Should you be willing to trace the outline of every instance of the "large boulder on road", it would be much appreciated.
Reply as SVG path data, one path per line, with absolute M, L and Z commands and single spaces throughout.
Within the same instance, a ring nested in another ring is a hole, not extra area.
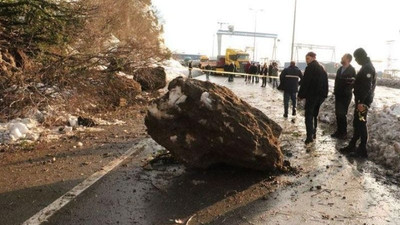
M 150 136 L 157 142 L 168 150 L 179 160 L 189 167 L 198 168 L 206 168 L 216 164 L 223 164 L 267 171 L 272 171 L 283 167 L 283 156 L 280 150 L 278 139 L 281 133 L 282 128 L 260 111 L 239 98 L 229 89 L 212 83 L 178 77 L 170 82 L 168 88 L 169 92 L 163 96 L 153 101 L 149 107 L 145 122 Z

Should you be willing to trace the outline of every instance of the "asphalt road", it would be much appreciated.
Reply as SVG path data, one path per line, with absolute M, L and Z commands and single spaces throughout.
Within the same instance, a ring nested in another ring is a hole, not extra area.
M 121 164 L 58 211 L 43 224 L 65 225 L 92 224 L 152 224 L 156 225 L 171 224 L 382 224 L 400 224 L 400 193 L 395 181 L 383 175 L 380 167 L 366 160 L 355 160 L 339 154 L 336 149 L 345 144 L 329 138 L 329 127 L 321 127 L 318 132 L 318 138 L 316 144 L 308 148 L 304 146 L 302 139 L 305 133 L 303 117 L 299 115 L 288 119 L 282 118 L 282 95 L 270 87 L 263 89 L 257 84 L 245 84 L 243 80 L 237 77 L 233 83 L 226 82 L 226 78 L 211 77 L 211 81 L 227 86 L 241 97 L 279 123 L 285 129 L 282 138 L 282 148 L 284 153 L 294 167 L 298 168 L 299 174 L 275 175 L 246 170 L 224 167 L 215 168 L 205 171 L 186 170 L 182 165 L 166 162 L 143 167 L 146 160 L 162 148 L 148 138 L 144 138 L 133 144 L 136 152 Z

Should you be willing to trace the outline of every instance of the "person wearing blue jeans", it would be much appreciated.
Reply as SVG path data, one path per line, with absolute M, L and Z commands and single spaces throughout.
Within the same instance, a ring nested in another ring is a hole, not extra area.
M 296 66 L 294 61 L 292 61 L 291 63 L 290 61 L 290 66 L 286 68 L 281 72 L 280 77 L 280 89 L 284 91 L 284 117 L 287 118 L 288 116 L 289 102 L 291 99 L 292 103 L 292 115 L 294 116 L 296 115 L 296 111 L 297 101 L 296 101 L 299 84 L 301 80 L 303 77 L 302 73 L 298 67 Z

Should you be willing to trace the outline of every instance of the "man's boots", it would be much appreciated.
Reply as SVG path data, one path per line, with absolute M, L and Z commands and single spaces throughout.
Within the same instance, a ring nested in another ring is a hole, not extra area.
M 341 133 L 338 131 L 334 132 L 336 133 L 331 134 L 331 137 L 333 138 L 342 139 L 340 140 L 345 140 L 347 137 L 347 133 Z
M 368 157 L 367 150 L 365 145 L 360 144 L 360 145 L 353 153 L 352 152 L 350 156 L 358 158 L 366 158 Z
M 346 147 L 340 149 L 338 150 L 342 153 L 347 153 L 354 152 L 356 149 L 356 141 L 355 141 L 352 139 Z

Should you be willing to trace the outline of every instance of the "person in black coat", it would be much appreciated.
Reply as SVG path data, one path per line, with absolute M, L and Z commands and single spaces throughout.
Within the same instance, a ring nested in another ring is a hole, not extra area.
M 272 63 L 273 67 L 270 75 L 272 77 L 277 77 L 275 78 L 269 78 L 272 79 L 272 85 L 275 90 L 276 87 L 277 89 L 279 85 L 278 82 L 278 71 L 279 73 L 278 64 L 275 62 Z
M 272 76 L 273 70 L 273 62 L 271 62 L 268 68 L 268 75 L 271 76 Z M 272 83 L 272 79 L 270 76 L 269 81 L 269 83 Z
M 331 135 L 331 137 L 341 139 L 345 139 L 347 136 L 347 116 L 349 105 L 351 101 L 352 97 L 352 91 L 356 73 L 354 67 L 349 63 L 353 60 L 351 54 L 345 54 L 342 58 L 341 62 L 342 66 L 338 70 L 336 75 L 334 87 L 335 105 L 335 112 L 336 116 L 337 128 L 336 132 Z
M 248 74 L 249 74 L 249 70 L 251 66 L 251 64 L 249 60 L 245 66 L 245 73 Z M 247 74 L 245 77 L 245 80 L 244 80 L 246 83 L 250 81 L 250 78 Z
M 258 62 L 257 66 L 257 70 L 256 74 L 259 75 L 261 75 L 261 66 Z M 259 76 L 256 76 L 255 79 L 255 83 L 259 83 Z
M 228 67 L 228 72 L 236 72 L 236 67 L 234 63 L 231 63 Z M 228 74 L 228 82 L 233 82 L 234 80 L 234 74 Z
M 262 79 L 262 83 L 261 87 L 266 87 L 267 79 L 268 71 L 268 67 L 266 63 L 265 62 L 261 70 Z
M 192 78 L 192 72 L 193 66 L 192 65 L 192 61 L 190 61 L 188 65 L 189 72 L 189 76 L 187 77 Z
M 286 118 L 288 117 L 289 99 L 291 99 L 292 103 L 292 115 L 295 116 L 296 114 L 296 109 L 297 101 L 296 101 L 299 84 L 299 83 L 303 77 L 302 73 L 298 67 L 296 65 L 294 61 L 290 61 L 290 66 L 286 68 L 281 72 L 280 77 L 280 82 L 282 89 L 284 92 L 284 117 Z
M 257 67 L 254 62 L 253 64 L 252 62 L 252 64 L 249 69 L 249 73 L 251 76 L 251 81 L 253 84 L 255 80 L 255 76 L 252 76 L 257 74 Z
M 327 74 L 323 67 L 316 61 L 316 54 L 313 52 L 309 52 L 306 56 L 307 67 L 306 67 L 298 95 L 299 99 L 306 99 L 305 108 L 305 121 L 307 136 L 305 143 L 307 145 L 312 142 L 316 138 L 317 124 L 318 116 L 320 107 L 323 102 L 327 97 L 328 93 L 328 81 Z
M 208 63 L 206 67 L 205 65 L 205 70 L 209 70 L 206 72 L 206 80 L 209 80 L 209 75 L 212 73 L 209 72 L 212 68 Z
M 373 101 L 376 84 L 376 74 L 375 69 L 372 63 L 365 50 L 361 48 L 354 51 L 354 56 L 357 63 L 362 66 L 355 78 L 354 85 L 355 106 L 353 122 L 354 132 L 353 136 L 348 145 L 344 148 L 340 149 L 340 151 L 345 153 L 352 152 L 353 156 L 358 157 L 367 157 L 367 151 L 366 147 L 368 139 L 367 120 L 368 109 L 369 109 Z M 361 142 L 356 150 L 356 143 L 360 138 Z

